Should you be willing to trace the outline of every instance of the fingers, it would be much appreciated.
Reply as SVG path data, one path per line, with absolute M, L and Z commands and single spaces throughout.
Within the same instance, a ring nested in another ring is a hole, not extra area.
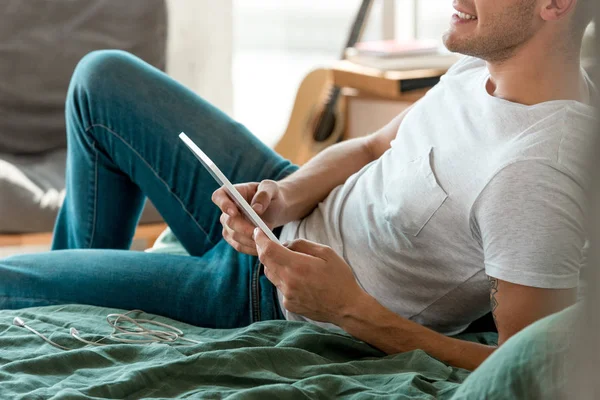
M 258 256 L 258 252 L 255 246 L 252 247 L 238 244 L 234 246 L 231 246 L 238 252 L 254 256 Z
M 232 241 L 230 241 L 226 239 L 229 244 L 238 252 L 254 256 L 258 256 L 258 252 L 257 251 L 256 246 L 249 246 L 243 245 L 238 242 Z
M 256 256 L 258 255 L 255 242 L 252 237 L 253 226 L 241 216 L 235 217 L 231 217 L 226 214 L 222 214 L 220 220 L 223 226 L 222 234 L 224 239 L 236 250 L 243 253 Z M 236 228 L 232 228 L 233 225 Z
M 286 245 L 287 248 L 295 252 L 306 254 L 326 260 L 330 258 L 330 257 L 334 252 L 331 247 L 323 245 L 302 239 L 297 239 L 293 241 Z
M 233 217 L 239 215 L 240 213 L 237 206 L 231 198 L 225 188 L 221 187 L 213 193 L 211 199 L 221 210 L 223 212 Z M 236 184 L 234 186 L 246 201 L 249 201 L 255 194 L 259 184 L 255 182 L 249 182 L 251 183 Z
M 237 208 L 236 204 L 231 200 L 225 189 L 221 188 L 213 192 L 211 199 L 215 205 L 216 204 L 221 210 L 223 212 L 227 214 L 232 217 L 233 217 L 239 214 Z
M 253 237 L 257 248 L 259 258 L 263 265 L 273 269 L 284 266 L 288 263 L 290 253 L 292 252 L 278 243 L 271 241 L 259 228 L 255 228 Z
M 254 239 L 259 258 L 265 269 L 265 274 L 270 281 L 285 295 L 294 296 L 305 281 L 306 276 L 310 273 L 312 267 L 322 265 L 326 265 L 328 262 L 321 259 L 304 253 L 293 251 L 276 242 L 271 241 L 260 228 L 256 228 L 254 232 Z M 314 245 L 314 243 L 308 242 L 307 243 Z
M 235 238 L 233 231 L 229 230 L 225 225 L 222 234 L 224 239 L 237 251 L 243 253 L 258 256 L 257 248 L 253 241 L 249 244 L 244 240 L 240 240 L 239 238 Z
M 251 239 L 255 228 L 253 224 L 247 220 L 244 216 L 240 215 L 236 217 L 233 217 L 227 214 L 221 214 L 220 221 L 223 226 L 227 226 L 229 228 L 233 231 L 239 234 Z
M 286 252 L 292 253 L 281 245 L 272 241 L 258 228 L 256 228 L 253 236 L 255 241 L 259 259 L 263 265 L 265 275 L 273 285 L 280 290 L 284 290 L 284 282 L 281 276 L 282 272 L 285 276 L 284 265 L 289 261 L 286 257 Z
M 237 242 L 245 246 L 248 246 L 254 248 L 256 247 L 255 243 L 251 236 L 240 233 L 235 231 L 225 224 L 223 224 L 223 237 L 227 239 L 229 243 L 230 242 Z
M 277 183 L 271 180 L 263 180 L 258 186 L 256 193 L 252 200 L 251 205 L 255 211 L 259 214 L 265 211 L 276 194 L 278 189 Z

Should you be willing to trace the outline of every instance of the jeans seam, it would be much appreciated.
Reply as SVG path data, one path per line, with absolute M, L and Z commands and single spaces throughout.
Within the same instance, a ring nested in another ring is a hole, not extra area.
M 98 151 L 94 145 L 95 156 L 94 180 L 94 192 L 93 196 L 94 202 L 93 207 L 92 222 L 91 237 L 89 241 L 88 248 L 92 248 L 95 236 L 97 209 L 98 184 Z
M 159 181 L 168 189 L 169 193 L 173 195 L 180 204 L 181 208 L 185 211 L 205 236 L 208 241 L 212 246 L 217 245 L 210 238 L 210 236 L 203 228 L 198 222 L 192 214 L 187 208 L 183 202 L 166 182 L 160 176 L 144 158 L 128 143 L 124 140 L 120 134 L 114 131 L 108 127 L 102 124 L 92 124 L 86 128 L 85 131 L 87 134 L 92 129 L 96 127 L 102 128 L 106 130 L 115 136 L 120 140 L 148 167 Z
M 257 259 L 252 272 L 251 295 L 252 297 L 251 302 L 253 310 L 252 311 L 252 316 L 253 322 L 258 322 L 262 320 L 261 312 L 260 285 L 260 270 L 262 265 L 259 259 Z

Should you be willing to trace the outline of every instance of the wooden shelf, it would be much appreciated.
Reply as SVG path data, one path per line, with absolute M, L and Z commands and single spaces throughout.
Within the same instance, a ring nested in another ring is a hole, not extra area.
M 424 69 L 405 71 L 385 71 L 363 66 L 347 61 L 340 61 L 334 65 L 332 69 L 334 84 L 339 87 L 356 89 L 360 92 L 381 98 L 404 100 L 419 99 L 436 83 L 443 74 L 447 72 L 447 69 Z M 424 85 L 427 87 L 419 89 L 414 89 L 415 86 L 419 87 Z

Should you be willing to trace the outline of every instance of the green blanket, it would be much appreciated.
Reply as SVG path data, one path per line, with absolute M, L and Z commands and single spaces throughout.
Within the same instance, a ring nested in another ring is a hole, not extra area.
M 220 398 L 243 399 L 344 398 L 448 399 L 468 375 L 468 371 L 450 367 L 420 351 L 388 356 L 342 332 L 326 330 L 306 323 L 277 321 L 258 323 L 242 329 L 218 330 L 200 328 L 155 316 L 149 318 L 174 325 L 185 332 L 187 338 L 203 341 L 203 344 L 182 346 L 161 344 L 143 345 L 116 344 L 103 347 L 85 347 L 69 336 L 69 327 L 76 327 L 84 338 L 94 340 L 111 332 L 105 321 L 106 314 L 123 311 L 89 306 L 70 305 L 0 311 L 0 399 L 52 399 Z M 60 344 L 78 350 L 64 351 L 55 348 L 25 329 L 12 325 L 14 316 L 19 316 L 31 326 Z M 495 341 L 494 334 L 467 337 L 484 343 Z

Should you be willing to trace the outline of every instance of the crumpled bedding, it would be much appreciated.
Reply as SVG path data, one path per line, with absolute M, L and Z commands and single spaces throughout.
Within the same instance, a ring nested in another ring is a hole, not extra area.
M 142 317 L 167 323 L 181 329 L 188 338 L 205 342 L 200 344 L 184 345 L 153 344 L 147 345 L 113 344 L 102 347 L 85 347 L 69 335 L 69 327 L 75 327 L 87 340 L 96 340 L 110 333 L 111 329 L 105 321 L 106 314 L 125 311 L 84 305 L 67 305 L 0 311 L 0 399 L 132 399 L 147 398 L 310 399 L 322 398 L 449 399 L 470 372 L 450 367 L 421 351 L 415 351 L 389 356 L 341 331 L 328 330 L 303 322 L 273 321 L 257 323 L 245 328 L 226 330 L 206 329 L 147 314 Z M 14 316 L 19 316 L 28 324 L 61 345 L 76 349 L 69 351 L 59 350 L 25 329 L 12 325 Z M 484 343 L 494 343 L 497 335 L 489 333 L 462 337 Z

